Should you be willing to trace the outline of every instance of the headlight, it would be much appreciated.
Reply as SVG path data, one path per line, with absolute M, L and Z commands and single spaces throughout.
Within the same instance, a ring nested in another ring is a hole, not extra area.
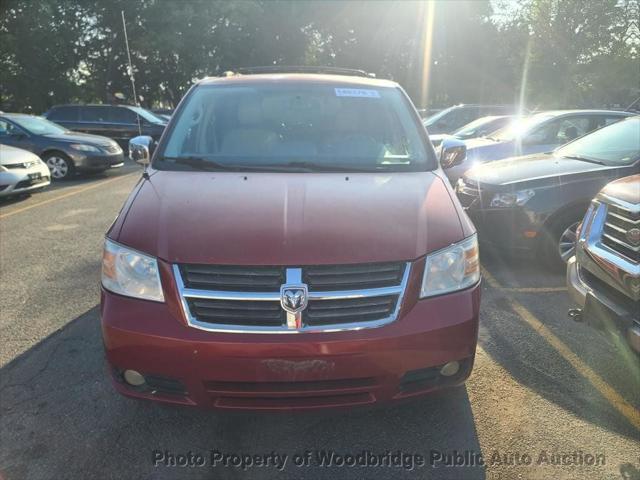
M 425 261 L 425 267 L 420 294 L 420 298 L 424 298 L 465 289 L 477 283 L 480 278 L 479 251 L 476 233 L 461 242 L 450 246 L 428 255 Z
M 71 147 L 76 150 L 80 151 L 91 152 L 100 152 L 100 150 L 96 147 L 90 145 L 84 144 L 72 144 Z
M 496 193 L 492 199 L 490 203 L 490 207 L 497 207 L 495 208 L 518 206 L 524 205 L 527 201 L 535 195 L 535 191 L 530 189 L 514 192 Z
M 156 258 L 144 254 L 128 248 L 106 239 L 104 246 L 102 266 L 102 285 L 109 291 L 126 296 L 162 302 L 164 298 L 160 280 L 158 266 Z

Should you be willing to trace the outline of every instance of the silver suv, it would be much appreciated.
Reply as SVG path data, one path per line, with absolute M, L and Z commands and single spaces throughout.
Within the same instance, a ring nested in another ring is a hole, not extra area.
M 581 308 L 569 310 L 570 317 L 609 332 L 623 334 L 633 350 L 640 354 L 640 175 L 634 175 L 609 183 L 594 199 L 583 220 L 578 237 L 575 256 L 568 262 L 567 283 L 571 297 Z

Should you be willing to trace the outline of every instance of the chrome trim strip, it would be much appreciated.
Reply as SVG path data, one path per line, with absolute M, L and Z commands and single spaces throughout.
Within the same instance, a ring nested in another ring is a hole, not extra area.
M 625 222 L 630 223 L 633 225 L 637 225 L 640 224 L 640 219 L 636 220 L 626 217 L 623 216 L 613 212 L 609 212 L 609 216 L 610 215 L 621 220 Z
M 640 252 L 640 245 L 636 246 L 631 245 L 624 242 L 606 233 L 603 233 L 602 236 L 607 238 L 620 245 L 624 246 L 624 247 L 634 251 Z
M 626 233 L 628 231 L 616 225 L 606 221 L 604 225 L 608 227 L 621 233 Z M 609 215 L 612 215 L 611 211 L 610 213 L 609 211 Z
M 192 298 L 223 300 L 269 301 L 280 301 L 280 292 L 242 292 L 194 289 L 183 287 L 182 291 L 185 296 Z M 329 300 L 352 299 L 399 294 L 403 290 L 402 285 L 398 286 L 356 290 L 328 291 L 309 291 L 308 296 L 309 300 Z M 174 264 L 174 276 L 176 272 L 177 267 Z
M 241 292 L 211 291 L 186 288 L 183 281 L 178 265 L 172 265 L 173 272 L 183 312 L 189 326 L 194 328 L 211 332 L 223 333 L 288 334 L 309 333 L 353 331 L 380 327 L 395 321 L 399 314 L 410 275 L 411 269 L 411 262 L 406 262 L 402 280 L 399 286 L 358 290 L 319 292 L 309 292 L 309 300 L 327 300 L 361 298 L 388 295 L 398 295 L 398 297 L 394 311 L 390 316 L 373 321 L 345 323 L 317 326 L 303 326 L 298 329 L 290 329 L 285 325 L 274 327 L 215 324 L 199 321 L 191 315 L 186 298 L 194 298 L 232 300 L 280 301 L 280 292 Z

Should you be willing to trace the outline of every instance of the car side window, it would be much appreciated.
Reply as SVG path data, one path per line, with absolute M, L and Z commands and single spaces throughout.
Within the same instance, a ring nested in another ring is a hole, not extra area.
M 24 132 L 13 124 L 5 120 L 0 120 L 0 137 L 7 137 L 13 135 L 17 135 Z
M 595 129 L 598 129 L 609 125 L 617 122 L 623 119 L 623 117 L 619 116 L 598 116 L 596 119 Z
M 101 106 L 89 106 L 81 108 L 81 121 L 88 122 L 105 123 L 109 122 L 107 115 L 109 109 Z
M 109 110 L 109 120 L 114 123 L 123 124 L 135 125 L 137 122 L 137 117 L 136 113 L 126 108 L 122 107 L 111 107 Z
M 548 122 L 536 129 L 527 136 L 527 143 L 535 145 L 561 145 L 573 140 L 589 132 L 590 130 L 591 118 L 586 116 L 575 116 L 573 117 L 565 117 Z
M 59 121 L 63 122 L 68 121 L 72 121 L 74 122 L 78 120 L 79 107 L 66 107 L 58 107 L 52 110 L 50 114 L 46 116 L 50 120 L 55 122 Z

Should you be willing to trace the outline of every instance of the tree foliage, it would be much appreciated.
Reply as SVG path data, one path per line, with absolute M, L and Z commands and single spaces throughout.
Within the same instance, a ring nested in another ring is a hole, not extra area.
M 511 103 L 522 99 L 529 108 L 626 105 L 640 95 L 638 0 L 524 0 L 473 0 L 437 1 L 431 6 L 423 1 L 322 1 L 244 0 L 238 1 L 184 0 L 2 0 L 0 10 L 0 109 L 41 112 L 53 104 L 74 101 L 112 102 L 117 92 L 133 101 L 122 24 L 122 11 L 125 15 L 138 95 L 144 105 L 175 106 L 195 79 L 240 67 L 260 65 L 324 65 L 360 68 L 400 82 L 418 104 L 443 105 L 460 102 L 490 102 Z M 422 98 L 426 75 L 429 96 Z M 426 46 L 431 45 L 430 55 L 425 55 Z

